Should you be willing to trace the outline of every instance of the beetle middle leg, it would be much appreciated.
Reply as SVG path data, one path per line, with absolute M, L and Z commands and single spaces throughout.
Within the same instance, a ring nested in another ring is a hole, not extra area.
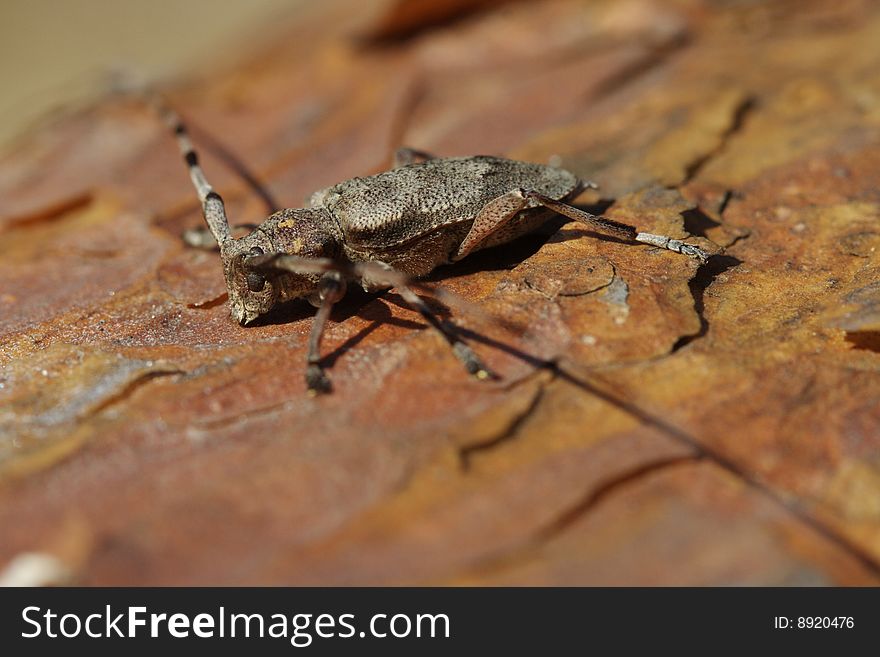
M 329 391 L 329 383 L 320 366 L 319 344 L 332 305 L 341 298 L 345 287 L 339 288 L 345 278 L 366 282 L 371 287 L 394 287 L 408 305 L 421 314 L 427 323 L 442 336 L 470 374 L 480 379 L 496 378 L 495 374 L 486 366 L 458 334 L 458 330 L 452 322 L 439 318 L 413 290 L 415 286 L 428 287 L 378 261 L 349 262 L 322 258 L 307 258 L 282 254 L 267 254 L 248 257 L 246 267 L 277 269 L 299 274 L 323 274 L 321 281 L 325 293 L 319 292 L 320 303 L 309 341 L 309 363 L 306 375 L 307 387 L 314 393 Z
M 409 286 L 397 283 L 394 286 L 406 303 L 421 314 L 425 321 L 441 335 L 451 347 L 454 354 L 464 365 L 468 373 L 480 379 L 496 378 L 494 373 L 486 367 L 471 348 L 459 337 L 457 328 L 450 321 L 437 317 L 420 297 Z M 377 273 L 370 276 L 374 280 Z

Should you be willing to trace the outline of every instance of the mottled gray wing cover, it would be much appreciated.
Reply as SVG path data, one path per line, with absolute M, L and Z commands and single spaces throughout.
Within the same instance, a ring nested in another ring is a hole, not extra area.
M 487 202 L 508 192 L 521 188 L 538 191 L 555 199 L 564 199 L 578 186 L 578 180 L 570 173 L 561 169 L 487 156 L 435 159 L 367 177 L 351 179 L 327 189 L 318 201 L 337 218 L 347 246 L 380 249 L 402 244 L 446 226 L 473 220 Z

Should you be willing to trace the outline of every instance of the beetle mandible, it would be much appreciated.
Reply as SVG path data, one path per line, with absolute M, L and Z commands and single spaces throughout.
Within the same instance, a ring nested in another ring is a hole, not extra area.
M 632 226 L 586 212 L 570 204 L 584 189 L 596 186 L 563 169 L 489 156 L 439 158 L 411 149 L 398 150 L 392 171 L 347 180 L 312 194 L 308 208 L 279 210 L 243 238 L 233 239 L 222 198 L 207 181 L 182 119 L 169 107 L 154 98 L 154 104 L 175 136 L 203 208 L 204 219 L 220 250 L 232 316 L 245 326 L 283 302 L 303 297 L 318 308 L 309 338 L 305 379 L 310 393 L 328 392 L 332 387 L 321 365 L 320 343 L 332 306 L 344 296 L 347 282 L 357 281 L 367 292 L 393 288 L 448 342 L 469 373 L 483 379 L 494 376 L 461 337 L 452 322 L 439 319 L 413 290 L 416 280 L 444 264 L 453 263 L 478 250 L 503 244 L 538 228 L 552 211 L 632 242 L 639 242 L 674 251 L 705 263 L 709 256 L 703 249 L 666 236 L 639 232 Z

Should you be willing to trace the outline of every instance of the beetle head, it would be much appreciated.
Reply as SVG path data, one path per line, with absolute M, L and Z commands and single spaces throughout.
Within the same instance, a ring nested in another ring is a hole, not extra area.
M 268 254 L 283 254 L 311 258 L 331 257 L 335 255 L 337 242 L 328 228 L 332 220 L 324 209 L 287 209 L 274 214 L 247 237 L 227 240 L 221 249 L 231 313 L 236 320 L 243 325 L 249 324 L 279 303 L 296 298 L 315 297 L 320 274 L 302 274 L 265 266 L 255 266 L 249 262 L 253 257 Z
M 230 310 L 232 315 L 240 324 L 245 325 L 271 310 L 279 300 L 279 287 L 273 279 L 263 273 L 247 266 L 247 257 L 271 252 L 272 246 L 267 236 L 257 229 L 251 234 L 244 238 L 227 242 L 222 250 L 222 255 Z

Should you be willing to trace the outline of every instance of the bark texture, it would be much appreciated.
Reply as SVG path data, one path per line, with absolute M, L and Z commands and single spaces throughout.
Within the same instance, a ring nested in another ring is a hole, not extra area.
M 469 379 L 443 342 L 394 294 L 349 296 L 334 313 L 325 342 L 336 393 L 315 400 L 304 395 L 303 368 L 312 308 L 292 303 L 254 328 L 241 328 L 229 318 L 217 255 L 185 248 L 178 235 L 202 221 L 183 166 L 162 124 L 135 100 L 113 99 L 42 126 L 0 162 L 0 565 L 30 551 L 49 555 L 80 584 L 880 584 L 880 59 L 880 7 L 866 0 L 743 2 L 696 0 L 388 3 L 386 15 L 359 15 L 360 0 L 317 2 L 283 41 L 232 70 L 212 73 L 169 94 L 192 126 L 208 175 L 227 200 L 234 224 L 261 220 L 262 203 L 206 143 L 220 141 L 286 206 L 299 206 L 313 190 L 385 167 L 398 144 L 451 156 L 486 153 L 560 165 L 601 185 L 579 199 L 641 229 L 725 248 L 704 266 L 672 253 L 621 243 L 560 220 L 542 232 L 438 271 L 432 279 L 475 306 L 455 313 L 475 348 L 503 379 L 488 383 Z

